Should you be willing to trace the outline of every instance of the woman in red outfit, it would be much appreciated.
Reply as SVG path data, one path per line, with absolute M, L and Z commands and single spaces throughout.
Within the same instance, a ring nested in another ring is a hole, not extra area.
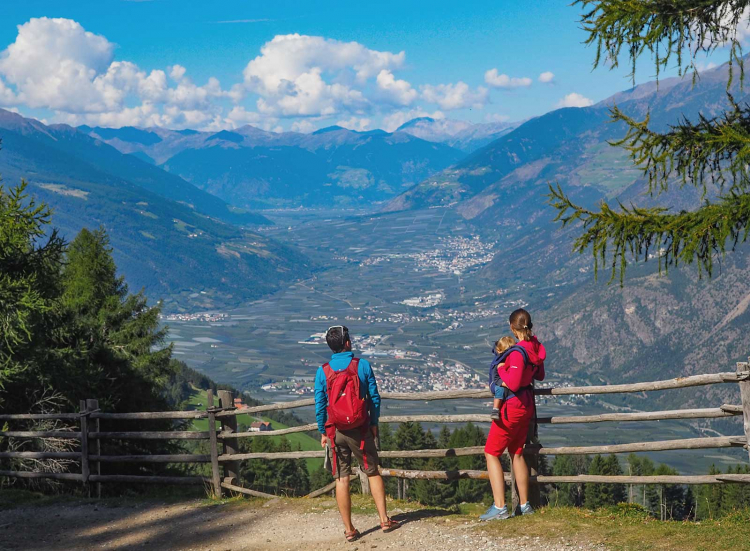
M 528 502 L 529 472 L 523 454 L 523 448 L 526 440 L 530 422 L 534 415 L 534 398 L 532 386 L 533 380 L 542 381 L 545 375 L 544 364 L 546 352 L 543 346 L 532 333 L 533 326 L 530 315 L 525 309 L 519 309 L 510 314 L 510 328 L 527 354 L 528 361 L 520 351 L 513 351 L 498 368 L 502 385 L 508 389 L 507 398 L 502 406 L 500 420 L 493 421 L 485 447 L 485 456 L 494 498 L 494 503 L 480 519 L 485 520 L 510 518 L 505 502 L 505 493 L 504 476 L 500 458 L 506 447 L 511 457 L 517 484 L 522 514 L 529 514 L 534 512 Z

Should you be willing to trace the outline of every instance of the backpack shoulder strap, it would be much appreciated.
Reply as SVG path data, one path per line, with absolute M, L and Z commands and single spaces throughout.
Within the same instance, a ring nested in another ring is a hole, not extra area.
M 322 367 L 324 374 L 327 380 L 331 375 L 335 374 L 334 373 L 330 365 L 330 363 L 326 362 L 326 363 L 322 365 Z

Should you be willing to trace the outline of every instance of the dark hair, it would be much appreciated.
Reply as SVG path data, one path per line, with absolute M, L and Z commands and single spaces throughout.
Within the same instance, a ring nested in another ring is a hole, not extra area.
M 350 342 L 349 329 L 345 326 L 331 328 L 326 334 L 326 341 L 330 349 L 335 353 L 339 353 L 346 350 L 347 342 Z
M 510 316 L 509 321 L 512 330 L 518 334 L 523 336 L 523 340 L 530 340 L 534 334 L 532 333 L 533 325 L 529 312 L 522 308 L 515 310 Z

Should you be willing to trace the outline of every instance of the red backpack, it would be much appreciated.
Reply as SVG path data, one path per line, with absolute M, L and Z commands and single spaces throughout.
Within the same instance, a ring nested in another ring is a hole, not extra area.
M 367 398 L 360 398 L 360 381 L 358 373 L 359 359 L 353 359 L 346 369 L 336 372 L 331 369 L 329 362 L 322 366 L 326 377 L 328 398 L 328 424 L 340 430 L 348 430 L 365 426 L 369 423 Z

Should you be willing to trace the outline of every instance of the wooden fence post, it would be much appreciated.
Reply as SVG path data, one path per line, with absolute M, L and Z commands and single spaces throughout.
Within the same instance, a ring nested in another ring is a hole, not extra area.
M 530 484 L 528 491 L 529 502 L 533 508 L 539 508 L 541 505 L 541 484 Z M 536 446 L 540 445 L 538 434 L 538 425 L 535 417 L 530 424 L 527 439 L 527 444 Z M 535 454 L 526 457 L 527 464 L 529 468 L 531 477 L 535 477 L 539 475 L 539 455 Z
M 361 486 L 361 490 L 363 495 L 371 495 L 370 485 L 369 482 L 369 478 L 360 467 L 357 470 Z
M 744 431 L 747 442 L 746 448 L 748 451 L 748 455 L 750 458 L 750 379 L 738 382 L 741 395 L 741 402 L 743 410 Z M 737 373 L 750 370 L 750 358 L 747 363 L 741 362 L 737 362 Z
M 87 412 L 91 412 L 99 409 L 98 399 L 86 399 Z M 93 432 L 100 433 L 100 421 L 97 417 L 89 422 L 89 428 L 93 422 Z M 94 443 L 95 455 L 101 456 L 101 440 L 97 437 Z M 96 460 L 94 467 L 96 475 L 101 475 L 101 463 Z M 97 498 L 101 498 L 101 482 L 96 482 L 96 494 Z
M 212 473 L 213 496 L 220 499 L 222 495 L 221 482 L 218 459 L 218 445 L 216 427 L 216 419 L 214 410 L 214 402 L 213 389 L 208 389 L 207 395 L 208 429 L 209 433 L 211 465 Z
M 86 400 L 80 400 L 80 425 L 81 437 L 80 441 L 81 447 L 81 467 L 82 481 L 86 490 L 89 491 L 89 485 L 88 481 L 90 476 L 89 463 L 88 432 L 89 419 L 87 412 L 87 404 Z
M 240 485 L 240 461 L 223 462 L 224 482 L 233 485 Z M 237 416 L 221 417 L 221 425 L 222 433 L 234 433 L 238 431 Z M 233 396 L 231 391 L 225 390 L 219 390 L 218 395 L 221 408 L 226 409 L 234 407 Z M 240 453 L 237 439 L 223 439 L 223 454 L 235 454 Z

